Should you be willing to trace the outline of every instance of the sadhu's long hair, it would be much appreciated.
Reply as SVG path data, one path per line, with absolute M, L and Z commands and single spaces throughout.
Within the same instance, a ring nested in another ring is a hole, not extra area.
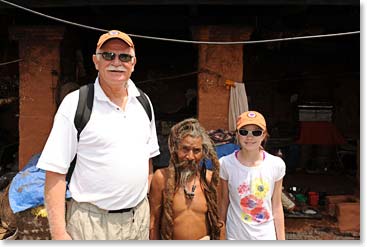
M 172 127 L 168 140 L 170 154 L 170 158 L 168 170 L 168 177 L 163 195 L 163 206 L 161 226 L 161 238 L 164 239 L 169 240 L 173 238 L 173 220 L 174 216 L 173 209 L 173 197 L 179 188 L 180 174 L 175 164 L 179 163 L 177 153 L 179 144 L 186 136 L 199 137 L 202 139 L 203 159 L 211 160 L 212 164 L 212 177 L 210 183 L 206 180 L 206 170 L 207 172 L 205 161 L 199 169 L 200 173 L 200 185 L 204 193 L 206 199 L 208 210 L 206 219 L 206 223 L 208 227 L 210 238 L 214 240 L 219 239 L 220 235 L 220 229 L 223 224 L 219 222 L 218 197 L 217 189 L 219 182 L 219 163 L 216 152 L 213 147 L 214 146 L 212 141 L 204 129 L 200 124 L 197 119 L 189 118 L 178 123 Z

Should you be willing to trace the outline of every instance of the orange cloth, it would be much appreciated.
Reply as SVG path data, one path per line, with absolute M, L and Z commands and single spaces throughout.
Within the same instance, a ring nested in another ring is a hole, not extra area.
M 228 90 L 232 87 L 236 87 L 235 83 L 237 82 L 230 80 L 227 79 L 225 82 L 226 89 L 228 89 Z
M 295 142 L 298 144 L 306 144 L 327 145 L 331 145 L 346 144 L 346 140 L 344 138 L 333 123 L 329 122 L 300 122 L 299 139 Z

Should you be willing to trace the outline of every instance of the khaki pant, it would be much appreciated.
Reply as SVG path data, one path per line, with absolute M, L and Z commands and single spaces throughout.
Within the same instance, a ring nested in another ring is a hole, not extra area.
M 148 199 L 146 198 L 133 209 L 128 212 L 122 213 L 108 213 L 108 211 L 101 209 L 92 204 L 83 202 L 79 203 L 72 199 L 68 204 L 66 221 L 67 223 L 67 231 L 73 240 L 149 240 L 149 228 L 150 212 Z

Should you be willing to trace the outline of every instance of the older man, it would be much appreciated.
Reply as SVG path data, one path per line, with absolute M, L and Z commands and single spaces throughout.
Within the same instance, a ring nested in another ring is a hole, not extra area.
M 150 120 L 137 98 L 140 94 L 137 88 L 130 78 L 136 64 L 135 49 L 131 38 L 126 34 L 117 30 L 112 30 L 100 36 L 93 59 L 95 67 L 99 72 L 94 84 L 94 94 L 92 114 L 88 123 L 77 140 L 77 131 L 74 125 L 74 119 L 79 97 L 78 91 L 73 92 L 66 96 L 61 104 L 55 117 L 54 124 L 37 166 L 46 170 L 45 199 L 52 239 L 86 239 L 91 240 L 148 239 L 149 233 L 149 203 L 147 197 L 147 193 L 149 189 L 149 179 L 152 174 L 151 158 L 159 154 L 154 117 Z M 69 165 L 76 153 L 77 157 L 75 169 L 69 185 L 72 198 L 65 222 L 65 175 L 69 169 Z
M 204 129 L 196 119 L 186 119 L 172 127 L 168 142 L 171 157 L 168 168 L 159 169 L 154 173 L 149 197 L 151 214 L 150 221 L 150 239 L 189 239 L 193 240 L 204 239 L 224 239 L 224 228 L 223 223 L 219 222 L 218 199 L 219 169 L 219 163 L 211 141 Z M 213 162 L 213 167 L 212 171 L 207 170 L 205 163 L 201 164 L 205 157 Z

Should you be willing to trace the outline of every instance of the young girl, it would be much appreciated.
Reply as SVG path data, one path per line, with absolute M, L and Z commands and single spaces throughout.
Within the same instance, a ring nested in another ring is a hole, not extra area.
M 232 240 L 285 240 L 284 219 L 283 207 L 281 201 L 282 185 L 282 181 L 285 174 L 285 162 L 280 158 L 272 155 L 265 151 L 261 144 L 268 136 L 265 119 L 261 114 L 255 111 L 249 111 L 241 114 L 237 120 L 237 136 L 241 149 L 220 159 L 220 175 L 222 188 L 220 206 L 220 218 L 225 222 L 227 239 Z

